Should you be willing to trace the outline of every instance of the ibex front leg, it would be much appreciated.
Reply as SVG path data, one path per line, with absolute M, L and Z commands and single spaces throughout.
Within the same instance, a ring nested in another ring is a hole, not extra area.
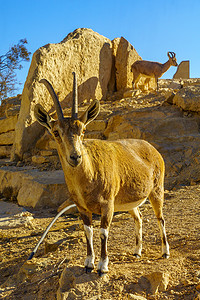
M 90 273 L 94 268 L 94 264 L 95 256 L 93 246 L 93 235 L 92 218 L 92 214 L 90 213 L 81 213 L 81 217 L 84 223 L 84 228 L 86 237 L 87 245 L 87 256 L 84 264 L 85 266 L 86 273 Z
M 113 206 L 111 207 L 108 202 L 108 205 L 102 209 L 101 220 L 100 236 L 101 240 L 101 254 L 100 261 L 99 261 L 97 269 L 100 276 L 103 274 L 108 272 L 108 263 L 109 261 L 107 251 L 107 245 L 109 229 L 112 219 L 114 210 Z

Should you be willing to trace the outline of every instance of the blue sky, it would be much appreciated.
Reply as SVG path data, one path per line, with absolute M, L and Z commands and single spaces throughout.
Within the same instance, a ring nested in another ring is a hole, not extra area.
M 182 60 L 190 60 L 190 78 L 200 77 L 200 0 L 141 0 L 143 1 L 127 0 L 122 1 L 116 0 L 103 0 L 99 1 L 91 0 L 82 1 L 74 0 L 6 0 L 0 0 L 0 55 L 5 54 L 13 44 L 16 44 L 21 38 L 27 38 L 28 42 L 27 48 L 32 54 L 40 47 L 48 43 L 58 43 L 70 33 L 77 28 L 83 27 L 90 28 L 102 35 L 112 40 L 116 37 L 124 37 L 133 45 L 138 53 L 143 59 L 153 61 L 164 62 L 167 60 L 166 51 L 172 51 L 176 52 L 177 60 L 179 64 Z M 21 92 L 28 73 L 30 63 L 25 63 L 23 69 L 17 73 L 18 79 L 23 85 L 18 92 Z M 162 77 L 171 79 L 176 70 L 173 66 Z

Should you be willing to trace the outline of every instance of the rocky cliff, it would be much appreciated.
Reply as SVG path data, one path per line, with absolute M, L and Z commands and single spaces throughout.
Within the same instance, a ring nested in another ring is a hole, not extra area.
M 135 49 L 123 37 L 112 42 L 108 39 L 90 29 L 82 29 L 78 29 L 68 35 L 64 40 L 57 44 L 49 44 L 42 47 L 34 53 L 29 71 L 24 87 L 22 95 L 22 103 L 18 122 L 16 126 L 15 139 L 12 156 L 12 160 L 22 159 L 25 152 L 29 151 L 30 148 L 35 145 L 36 140 L 44 129 L 36 123 L 33 112 L 36 103 L 41 103 L 47 111 L 54 112 L 53 103 L 45 89 L 39 82 L 40 79 L 44 78 L 51 82 L 61 102 L 62 108 L 71 107 L 72 92 L 72 72 L 75 71 L 78 78 L 78 86 L 79 102 L 88 101 L 91 99 L 106 99 L 107 95 L 112 93 L 117 90 L 122 90 L 130 86 L 132 78 L 130 68 L 131 64 L 136 60 L 140 58 Z

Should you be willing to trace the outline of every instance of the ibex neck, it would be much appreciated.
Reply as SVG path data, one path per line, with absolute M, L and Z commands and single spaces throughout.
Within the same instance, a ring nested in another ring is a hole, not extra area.
M 163 66 L 162 74 L 166 72 L 170 67 L 171 65 L 170 66 L 170 61 L 169 60 L 161 66 Z

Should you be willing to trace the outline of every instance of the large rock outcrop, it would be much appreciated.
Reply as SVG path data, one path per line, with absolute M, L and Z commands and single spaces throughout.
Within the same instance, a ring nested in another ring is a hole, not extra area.
M 117 91 L 123 90 L 128 88 L 132 88 L 132 84 L 133 76 L 131 72 L 131 66 L 135 61 L 140 60 L 141 60 L 141 58 L 138 54 L 134 48 L 125 38 L 121 37 L 122 38 L 117 38 L 113 40 L 113 44 L 115 60 L 116 76 L 116 85 Z
M 53 103 L 51 98 L 45 87 L 39 83 L 40 79 L 45 78 L 52 84 L 60 100 L 62 108 L 66 108 L 71 106 L 73 78 L 72 73 L 75 70 L 78 80 L 78 86 L 79 102 L 88 101 L 91 99 L 104 99 L 117 91 L 123 91 L 132 86 L 132 78 L 131 67 L 132 63 L 141 58 L 137 53 L 133 46 L 123 37 L 114 39 L 112 42 L 107 38 L 89 29 L 84 28 L 80 28 L 69 34 L 62 42 L 55 44 L 49 44 L 40 48 L 34 53 L 29 71 L 24 87 L 22 95 L 22 100 L 19 118 L 16 126 L 15 139 L 11 157 L 12 160 L 23 160 L 23 154 L 35 146 L 37 140 L 44 130 L 35 120 L 34 115 L 34 108 L 36 103 L 41 103 L 46 110 L 53 114 L 54 112 Z
M 61 106 L 64 108 L 71 105 L 71 95 L 73 80 L 72 72 L 75 71 L 78 78 L 78 87 L 79 101 L 94 99 L 101 99 L 106 97 L 107 92 L 107 88 L 110 78 L 112 66 L 112 44 L 110 40 L 89 29 L 77 29 L 66 37 L 61 43 L 55 44 L 49 44 L 39 49 L 34 53 L 28 75 L 24 87 L 22 95 L 22 103 L 18 122 L 16 128 L 16 133 L 15 142 L 13 150 L 12 159 L 17 158 L 22 158 L 24 153 L 34 144 L 36 139 L 43 129 L 35 122 L 33 111 L 36 103 L 41 103 L 47 111 L 53 111 L 52 107 L 53 103 L 48 93 L 42 84 L 38 83 L 40 79 L 45 78 L 51 82 L 61 102 Z

